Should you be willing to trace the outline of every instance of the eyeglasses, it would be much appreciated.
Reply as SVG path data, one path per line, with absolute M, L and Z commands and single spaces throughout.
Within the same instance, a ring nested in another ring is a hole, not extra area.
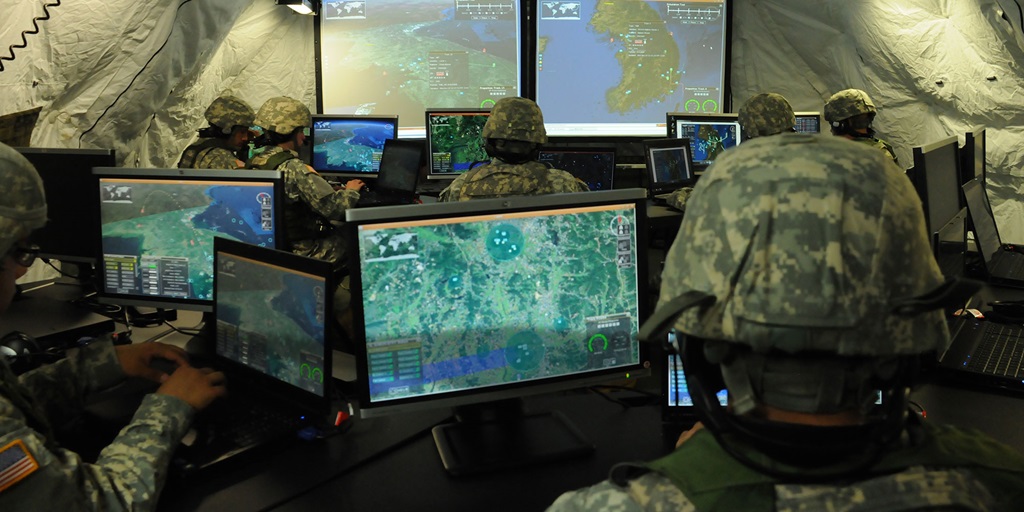
M 38 245 L 33 244 L 28 246 L 17 246 L 12 249 L 10 255 L 16 264 L 25 267 L 30 267 L 38 257 L 41 249 Z

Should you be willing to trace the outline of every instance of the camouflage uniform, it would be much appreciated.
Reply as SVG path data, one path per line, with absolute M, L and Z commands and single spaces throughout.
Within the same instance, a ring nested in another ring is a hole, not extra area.
M 54 426 L 63 423 L 80 411 L 85 398 L 91 393 L 111 386 L 125 377 L 111 341 L 96 341 L 83 349 L 70 351 L 67 358 L 16 377 L 3 357 L 0 362 L 0 468 L 17 461 L 24 470 L 12 484 L 0 486 L 0 511 L 47 510 L 61 511 L 91 509 L 114 510 L 154 510 L 164 482 L 171 455 L 185 433 L 194 413 L 185 401 L 166 395 L 149 395 L 143 401 L 131 422 L 101 453 L 95 465 L 84 463 L 77 454 L 61 448 L 53 437 Z M 0 176 L 7 192 L 0 200 L 0 254 L 6 255 L 14 244 L 45 223 L 46 209 L 41 180 L 29 162 L 11 148 L 0 144 Z
M 736 377 L 736 363 L 766 352 L 791 361 L 792 374 L 776 373 L 774 379 L 817 371 L 784 355 L 808 352 L 834 354 L 834 359 L 860 358 L 871 361 L 944 350 L 950 337 L 940 310 L 905 316 L 892 307 L 904 298 L 925 296 L 944 282 L 928 245 L 921 208 L 909 182 L 888 158 L 841 138 L 791 134 L 753 140 L 723 154 L 696 185 L 676 240 L 667 255 L 658 305 L 678 332 L 714 343 L 750 347 L 719 363 L 730 394 L 731 415 L 744 414 L 740 404 L 754 402 L 793 411 L 826 411 L 821 391 L 827 377 L 812 388 L 802 380 L 787 381 L 786 389 L 762 388 L 752 399 Z M 873 462 L 839 459 L 814 468 L 790 466 L 731 433 L 717 433 L 732 449 L 777 474 L 806 475 L 845 474 L 837 484 L 796 484 L 751 468 L 725 450 L 715 432 L 699 430 L 670 455 L 651 463 L 616 467 L 607 482 L 559 497 L 550 511 L 594 510 L 632 511 L 647 510 L 907 510 L 911 509 L 1016 510 L 1024 500 L 1024 456 L 976 431 L 908 420 L 902 432 Z M 674 300 L 690 292 L 709 294 L 717 299 L 708 307 L 672 311 Z M 809 409 L 782 407 L 780 396 L 815 396 Z M 873 381 L 866 377 L 856 384 L 870 391 Z
M 840 122 L 858 115 L 867 114 L 873 119 L 878 111 L 866 92 L 858 89 L 847 89 L 836 93 L 827 100 L 824 109 L 824 118 L 834 127 L 838 127 Z M 899 163 L 892 146 L 888 143 L 871 135 L 864 135 L 853 133 L 844 134 L 856 142 L 883 150 L 898 166 Z
M 692 187 L 683 187 L 671 193 L 671 194 L 666 200 L 667 204 L 672 207 L 682 211 L 685 210 L 686 203 L 692 193 L 693 189 Z
M 273 159 L 282 158 L 276 155 L 287 152 L 293 157 L 272 168 L 282 172 L 284 184 L 285 202 L 285 230 L 290 250 L 297 254 L 333 262 L 339 268 L 345 265 L 345 251 L 347 246 L 341 230 L 333 228 L 330 221 L 344 221 L 346 209 L 355 207 L 360 193 L 354 190 L 336 190 L 310 167 L 300 160 L 297 153 L 273 145 L 253 158 L 250 167 L 270 170 Z M 282 134 L 287 134 L 310 124 L 310 112 L 302 103 L 290 98 L 279 97 L 268 100 L 261 108 L 257 117 L 256 124 L 267 130 Z
M 238 159 L 233 148 L 228 145 L 227 139 L 215 138 L 202 138 L 185 149 L 177 165 L 178 168 L 213 169 L 234 169 L 238 167 Z M 235 126 L 250 127 L 253 123 L 255 114 L 251 107 L 243 101 L 233 96 L 222 96 L 213 101 L 204 114 L 205 119 L 214 127 L 219 127 L 224 134 L 231 134 Z
M 742 134 L 745 140 L 758 137 L 774 135 L 793 131 L 796 123 L 795 114 L 790 104 L 783 96 L 776 93 L 762 93 L 753 96 L 745 102 L 738 112 L 738 120 L 742 130 Z
M 549 168 L 540 162 L 532 161 L 519 164 L 507 163 L 496 157 L 489 163 L 472 169 L 456 178 L 439 196 L 439 201 L 459 201 L 510 196 L 535 195 L 569 192 L 584 192 L 590 190 L 586 184 L 565 171 Z M 541 110 L 532 100 L 518 97 L 506 97 L 496 103 L 482 131 L 482 139 L 499 139 L 542 144 L 547 141 Z

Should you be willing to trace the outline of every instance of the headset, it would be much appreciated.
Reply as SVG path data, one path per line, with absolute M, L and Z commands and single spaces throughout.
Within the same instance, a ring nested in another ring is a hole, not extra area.
M 19 375 L 37 367 L 54 355 L 43 350 L 34 338 L 20 331 L 13 331 L 0 338 L 0 354 L 8 363 L 15 374 Z

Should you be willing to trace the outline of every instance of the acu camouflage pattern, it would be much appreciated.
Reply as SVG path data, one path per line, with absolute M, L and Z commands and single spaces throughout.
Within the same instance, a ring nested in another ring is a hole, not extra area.
M 291 133 L 298 128 L 311 127 L 311 112 L 304 104 L 297 100 L 289 97 L 274 97 L 266 101 L 260 108 L 255 120 L 255 124 L 263 129 L 286 135 Z
M 6 255 L 16 242 L 28 236 L 32 231 L 41 227 L 46 223 L 47 206 L 42 181 L 32 164 L 21 153 L 0 142 L 0 181 L 3 185 L 3 193 L 0 198 L 0 256 Z
M 253 124 L 255 117 L 255 113 L 251 107 L 244 101 L 236 97 L 229 95 L 225 95 L 214 100 L 204 113 L 206 120 L 212 125 L 221 129 L 222 133 L 226 134 L 230 134 L 234 126 L 242 126 L 247 128 Z
M 445 202 L 514 196 L 542 195 L 556 193 L 586 192 L 590 190 L 586 184 L 565 171 L 549 168 L 542 163 L 535 161 L 518 164 L 511 164 L 493 158 L 490 163 L 472 169 L 456 178 L 439 196 L 439 201 Z
M 0 493 L 0 510 L 10 511 L 31 510 L 154 510 L 165 480 L 172 455 L 188 428 L 195 412 L 186 402 L 174 397 L 152 394 L 145 397 L 130 423 L 100 454 L 96 464 L 85 464 L 77 454 L 61 448 L 53 438 L 51 425 L 62 424 L 80 412 L 86 397 L 92 393 L 110 387 L 125 378 L 110 339 L 95 342 L 81 349 L 70 351 L 67 358 L 15 377 L 5 361 L 0 361 L 0 447 L 17 440 L 22 440 L 41 468 Z
M 232 150 L 226 146 L 226 142 L 222 139 L 201 139 L 196 143 L 187 147 L 177 165 L 178 168 L 210 169 L 237 169 L 240 161 Z
M 520 97 L 505 97 L 496 102 L 486 122 L 481 135 L 483 139 L 501 139 L 522 141 L 543 144 L 547 142 L 547 138 L 542 113 L 538 105 L 532 100 Z
M 893 147 L 885 141 L 874 137 L 855 137 L 850 140 L 881 150 L 892 159 L 895 164 L 899 165 L 899 162 Z
M 693 191 L 693 187 L 683 187 L 670 194 L 666 201 L 669 206 L 681 211 L 685 211 L 686 203 Z
M 688 201 L 676 242 L 668 252 L 662 279 L 660 305 L 693 289 L 716 296 L 717 302 L 704 313 L 692 308 L 677 318 L 675 329 L 698 337 L 741 343 L 761 352 L 775 348 L 791 353 L 811 350 L 835 353 L 842 356 L 911 354 L 945 349 L 950 337 L 941 312 L 935 311 L 908 318 L 889 313 L 896 299 L 920 296 L 944 282 L 930 249 L 920 203 L 904 173 L 881 153 L 839 137 L 785 134 L 752 140 L 722 154 L 698 182 Z
M 745 139 L 779 134 L 793 131 L 796 123 L 795 114 L 790 104 L 782 95 L 775 93 L 763 93 L 751 96 L 738 111 L 738 119 Z
M 333 187 L 310 167 L 303 163 L 295 152 L 291 151 L 294 157 L 276 166 L 283 176 L 285 199 L 285 226 L 288 248 L 292 253 L 332 262 L 336 268 L 344 267 L 346 260 L 345 255 L 348 245 L 341 230 L 330 228 L 330 221 L 345 221 L 345 210 L 355 207 L 359 197 L 358 191 L 344 189 L 335 191 Z M 278 146 L 272 146 L 253 158 L 249 166 L 261 170 L 275 155 L 288 151 Z
M 835 123 L 860 114 L 876 114 L 877 110 L 867 93 L 862 90 L 856 89 L 847 89 L 834 94 L 825 102 L 823 115 L 828 123 Z

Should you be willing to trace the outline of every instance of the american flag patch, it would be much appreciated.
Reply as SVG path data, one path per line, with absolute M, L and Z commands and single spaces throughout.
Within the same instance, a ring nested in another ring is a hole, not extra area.
M 39 465 L 26 448 L 24 442 L 19 439 L 8 444 L 0 449 L 0 493 L 23 479 L 38 469 Z

